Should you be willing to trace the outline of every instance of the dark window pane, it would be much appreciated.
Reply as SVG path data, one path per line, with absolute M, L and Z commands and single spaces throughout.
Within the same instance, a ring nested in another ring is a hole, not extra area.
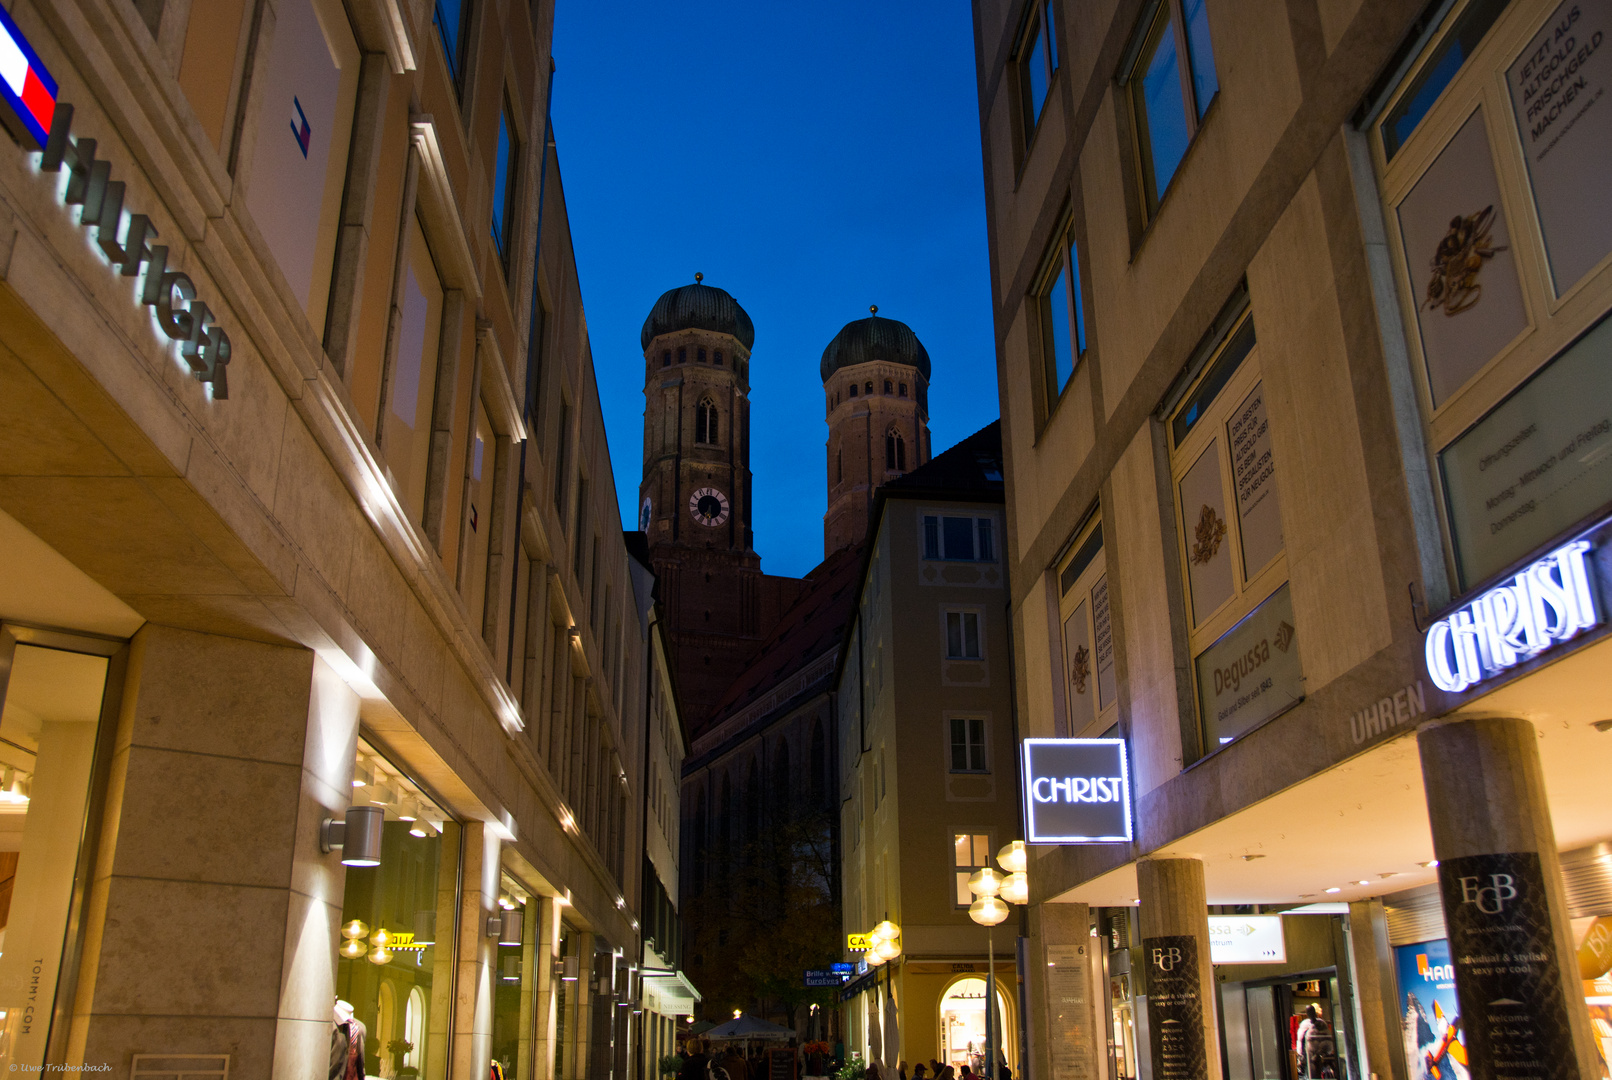
M 962 617 L 963 639 L 963 648 L 962 655 L 968 658 L 979 658 L 981 654 L 979 638 L 978 616 L 974 613 L 963 613 Z
M 464 0 L 436 0 L 433 20 L 443 46 L 451 77 L 457 86 L 462 76 L 461 63 L 462 32 L 464 17 Z
M 1067 271 L 1061 267 L 1044 302 L 1052 356 L 1053 394 L 1055 398 L 1062 390 L 1073 371 L 1074 364 L 1067 292 Z
M 994 560 L 994 548 L 993 525 L 991 519 L 978 519 L 978 531 L 979 561 L 989 562 Z
M 513 140 L 510 128 L 510 119 L 507 111 L 500 114 L 497 154 L 495 169 L 491 231 L 496 247 L 501 255 L 505 253 L 509 230 L 507 216 L 512 177 Z
M 983 718 L 973 717 L 968 720 L 970 731 L 970 768 L 981 771 L 985 769 L 984 724 Z
M 1149 209 L 1156 209 L 1185 153 L 1189 141 L 1187 119 L 1174 32 L 1168 15 L 1159 20 L 1143 53 L 1139 68 L 1142 74 L 1133 87 L 1133 99 L 1143 160 L 1143 170 Z
M 1086 350 L 1086 334 L 1084 325 L 1083 304 L 1081 292 L 1081 282 L 1077 248 L 1072 239 L 1067 250 L 1070 300 L 1073 313 L 1074 335 L 1074 346 L 1077 355 L 1083 356 Z
M 1183 9 L 1197 115 L 1201 119 L 1218 89 L 1218 83 L 1214 65 L 1205 0 L 1184 0 Z
M 938 518 L 932 516 L 927 516 L 923 519 L 924 529 L 924 559 L 936 560 L 940 558 Z
M 1432 54 L 1411 86 L 1384 120 L 1382 128 L 1385 157 L 1391 159 L 1414 131 L 1503 10 L 1508 6 L 1509 0 L 1477 0 L 1462 13 L 1449 34 Z
M 944 554 L 946 559 L 956 561 L 970 561 L 974 559 L 973 518 L 944 517 L 943 521 L 944 539 Z
M 951 767 L 953 771 L 965 771 L 968 767 L 968 753 L 964 719 L 955 717 L 950 720 L 951 732 Z M 959 862 L 966 865 L 962 851 L 962 845 L 959 845 Z
M 953 658 L 959 658 L 963 656 L 963 635 L 961 614 L 956 612 L 948 612 L 946 617 L 947 623 L 947 656 Z
M 1189 431 L 1202 417 L 1208 406 L 1230 378 L 1255 344 L 1255 337 L 1252 319 L 1248 318 L 1243 322 L 1214 363 L 1209 373 L 1178 410 L 1172 421 L 1172 436 L 1175 447 L 1179 447 Z
M 1038 122 L 1049 86 L 1049 78 L 1045 47 L 1045 37 L 1037 25 L 1022 55 L 1022 63 L 1026 66 L 1032 126 Z
M 1042 20 L 1046 41 L 1046 52 L 1049 70 L 1054 72 L 1058 69 L 1059 63 L 1057 44 L 1057 38 L 1053 15 L 1053 5 L 1052 0 L 1045 0 L 1042 9 Z

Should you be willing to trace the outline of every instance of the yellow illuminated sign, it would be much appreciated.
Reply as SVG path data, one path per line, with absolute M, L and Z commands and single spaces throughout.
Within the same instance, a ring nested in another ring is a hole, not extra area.
M 853 933 L 847 935 L 847 951 L 869 951 L 873 946 L 872 935 L 867 933 Z

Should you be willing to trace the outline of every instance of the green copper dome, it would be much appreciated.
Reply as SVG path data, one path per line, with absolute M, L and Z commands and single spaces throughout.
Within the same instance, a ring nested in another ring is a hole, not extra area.
M 925 380 L 929 379 L 931 370 L 930 359 L 924 347 L 910 327 L 902 322 L 872 315 L 846 324 L 823 351 L 820 367 L 821 378 L 825 383 L 841 368 L 878 361 L 900 364 L 916 368 Z
M 641 348 L 647 349 L 652 340 L 661 335 L 687 329 L 697 329 L 727 334 L 734 337 L 748 350 L 753 347 L 755 332 L 750 318 L 741 306 L 725 290 L 698 282 L 669 290 L 656 301 L 641 330 Z

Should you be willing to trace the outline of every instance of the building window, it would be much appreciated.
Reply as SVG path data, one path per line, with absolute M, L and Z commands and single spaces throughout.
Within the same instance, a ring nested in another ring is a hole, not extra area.
M 469 36 L 468 25 L 472 0 L 435 0 L 433 20 L 448 66 L 450 76 L 457 91 L 463 93 L 466 54 Z
M 968 886 L 969 878 L 979 869 L 992 865 L 990 834 L 954 834 L 955 907 L 966 908 L 972 904 L 974 897 Z
M 870 380 L 866 382 L 864 390 L 865 394 L 871 396 L 874 392 L 874 387 L 873 382 Z
M 854 384 L 850 384 L 848 393 L 851 398 L 858 397 L 858 389 L 857 385 L 853 383 Z
M 435 414 L 440 353 L 439 335 L 444 292 L 424 229 L 417 215 L 411 217 L 404 240 L 402 296 L 396 347 L 386 393 L 386 412 L 381 422 L 383 449 L 401 502 L 413 523 L 422 524 L 430 463 L 432 423 Z
M 1048 381 L 1050 401 L 1055 404 L 1086 351 L 1086 336 L 1077 245 L 1071 229 L 1062 234 L 1054 249 L 1043 276 L 1038 302 L 1042 332 L 1045 373 Z
M 945 615 L 947 659 L 978 660 L 982 658 L 978 611 L 947 611 Z
M 948 718 L 950 750 L 950 773 L 983 773 L 988 771 L 986 751 L 985 718 L 981 716 L 952 716 Z
M 500 115 L 497 154 L 494 181 L 491 233 L 507 274 L 511 261 L 509 254 L 514 230 L 517 162 L 519 158 L 519 147 L 516 130 L 507 99 Z
M 1021 95 L 1027 142 L 1033 137 L 1049 92 L 1052 78 L 1058 67 L 1052 0 L 1040 0 L 1030 17 L 1027 29 L 1017 52 Z
M 677 363 L 682 364 L 687 362 L 687 347 L 679 347 L 677 351 Z
M 1055 645 L 1052 653 L 1063 656 L 1063 710 L 1053 718 L 1054 737 L 1090 737 L 1108 729 L 1116 720 L 1117 688 L 1111 612 L 1106 575 L 1103 528 L 1100 521 L 1091 523 L 1070 547 L 1072 551 L 1058 571 L 1061 650 Z
M 908 390 L 907 385 L 904 381 L 899 384 L 899 396 L 903 398 L 908 397 Z
M 893 427 L 886 433 L 886 468 L 890 471 L 906 471 L 906 464 L 905 443 L 901 433 Z
M 717 408 L 711 398 L 702 398 L 696 408 L 695 442 L 699 444 L 714 444 L 718 443 L 719 420 Z
M 707 350 L 703 347 L 698 347 L 696 353 L 696 361 L 700 363 L 705 363 L 707 360 Z
M 716 366 L 723 366 L 723 354 L 721 350 L 714 350 L 712 356 L 712 363 Z
M 844 478 L 843 457 L 843 448 L 836 448 L 836 483 L 843 483 Z
M 929 560 L 994 562 L 994 524 L 992 518 L 982 518 L 927 515 L 923 518 L 925 553 L 924 557 Z
M 1146 216 L 1153 217 L 1218 87 L 1204 0 L 1161 0 L 1141 29 L 1126 83 L 1134 126 Z
M 885 395 L 891 395 L 893 392 L 893 385 L 891 380 L 887 379 L 884 382 L 883 391 Z
M 670 349 L 663 351 L 663 367 L 669 367 L 672 362 L 672 353 Z

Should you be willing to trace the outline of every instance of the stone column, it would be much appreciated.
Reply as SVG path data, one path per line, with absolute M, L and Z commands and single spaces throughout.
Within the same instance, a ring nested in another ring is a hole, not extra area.
M 540 943 L 542 931 L 541 913 L 542 899 L 534 896 L 529 899 L 521 912 L 523 921 L 522 928 L 520 996 L 518 1010 L 518 1028 L 516 1080 L 534 1080 L 534 1059 L 539 1048 L 537 1037 L 537 1014 L 539 967 L 539 958 L 542 954 Z
M 1220 1080 L 1220 1056 L 1213 975 L 1208 938 L 1206 891 L 1202 861 L 1189 858 L 1142 859 L 1137 864 L 1143 961 L 1147 989 L 1148 1047 L 1138 1050 L 1149 1054 L 1154 1080 Z
M 529 906 L 538 922 L 532 983 L 535 1001 L 532 1080 L 550 1080 L 554 1077 L 555 1043 L 557 1023 L 556 964 L 558 960 L 560 906 L 552 896 L 534 897 Z
M 1493 1062 L 1500 1075 L 1512 1075 L 1505 1063 L 1551 1064 L 1554 1077 L 1591 1079 L 1600 1075 L 1578 971 L 1534 726 L 1515 717 L 1473 717 L 1438 720 L 1417 731 L 1421 765 L 1465 1040 L 1471 1060 Z
M 1088 905 L 1075 903 L 1039 903 L 1029 908 L 1028 973 L 1028 1014 L 1019 1018 L 1028 1033 L 1031 1061 L 1020 1063 L 1020 1074 L 1038 1078 L 1097 1076 L 1104 1045 L 1101 1004 L 1092 988 L 1093 939 L 1090 935 L 1090 910 Z
M 1365 1073 L 1375 1075 L 1381 1080 L 1408 1080 L 1402 1032 L 1403 1007 L 1398 998 L 1392 952 L 1389 942 L 1385 910 L 1382 901 L 1376 898 L 1349 904 L 1349 933 L 1354 990 L 1362 1022 L 1362 1035 L 1367 1057 Z
M 568 1032 L 571 1053 L 567 1054 L 567 1074 L 575 1080 L 581 1080 L 588 1075 L 592 1036 L 592 1024 L 595 971 L 594 962 L 595 934 L 585 932 L 576 934 L 578 965 L 578 979 L 574 984 L 575 1004 L 572 1010 Z
M 462 874 L 453 1008 L 454 1023 L 449 1073 L 451 1080 L 480 1080 L 488 1075 L 491 1052 L 494 983 L 496 976 L 496 939 L 487 935 L 487 919 L 499 910 L 497 903 L 500 887 L 500 842 L 484 822 L 468 822 L 463 828 Z
M 148 624 L 133 637 L 112 755 L 100 844 L 85 910 L 85 944 L 70 1030 L 68 1060 L 126 1068 L 130 1053 L 230 1055 L 232 1072 L 243 1078 L 322 1074 L 328 1067 L 338 932 L 345 879 L 338 855 L 320 852 L 319 824 L 326 817 L 341 818 L 349 800 L 358 711 L 358 697 L 310 651 Z

